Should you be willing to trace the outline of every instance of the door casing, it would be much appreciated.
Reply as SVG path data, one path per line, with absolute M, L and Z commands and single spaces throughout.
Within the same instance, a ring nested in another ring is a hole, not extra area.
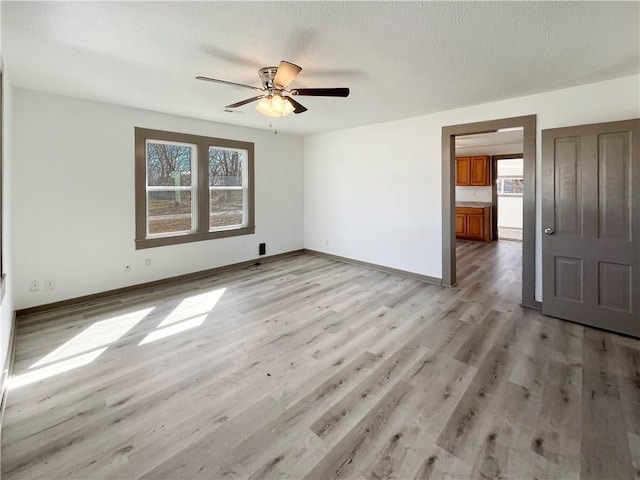
M 501 128 L 523 127 L 523 161 L 524 165 L 523 218 L 522 273 L 522 294 L 521 305 L 539 309 L 542 303 L 535 301 L 535 200 L 536 178 L 536 114 L 474 123 L 446 126 L 442 128 L 442 262 L 442 284 L 446 286 L 454 286 L 456 281 L 455 195 L 455 136 L 494 132 Z

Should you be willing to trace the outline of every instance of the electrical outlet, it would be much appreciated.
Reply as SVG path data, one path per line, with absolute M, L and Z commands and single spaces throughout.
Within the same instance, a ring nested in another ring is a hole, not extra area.
M 259 255 L 265 255 L 266 253 L 266 243 L 260 243 L 259 246 Z
M 38 280 L 32 280 L 30 283 L 30 290 L 31 292 L 35 292 L 40 291 L 40 281 Z
M 124 271 L 127 272 L 131 272 L 132 268 L 132 266 L 131 262 L 125 262 L 124 265 Z
M 44 289 L 47 290 L 51 290 L 55 289 L 55 280 L 53 279 L 45 279 L 44 284 Z
M 145 259 L 145 264 L 146 266 L 150 266 L 152 262 L 153 261 L 149 258 Z

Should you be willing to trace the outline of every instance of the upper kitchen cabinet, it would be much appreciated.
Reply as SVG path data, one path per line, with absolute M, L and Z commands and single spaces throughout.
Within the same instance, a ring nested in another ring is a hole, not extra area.
M 475 156 L 470 158 L 470 186 L 491 186 L 490 173 L 490 156 Z
M 458 186 L 462 185 L 469 186 L 471 181 L 470 174 L 471 170 L 470 165 L 470 157 L 456 157 L 456 185 Z
M 456 157 L 456 186 L 491 186 L 490 165 L 490 156 L 474 156 L 472 157 Z

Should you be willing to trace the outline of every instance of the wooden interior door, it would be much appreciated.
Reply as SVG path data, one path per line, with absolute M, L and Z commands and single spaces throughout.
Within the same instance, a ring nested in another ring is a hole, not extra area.
M 543 271 L 543 313 L 549 315 L 617 332 L 640 337 L 640 191 L 640 120 L 625 121 L 547 130 L 542 130 L 542 222 L 544 231 L 542 245 Z

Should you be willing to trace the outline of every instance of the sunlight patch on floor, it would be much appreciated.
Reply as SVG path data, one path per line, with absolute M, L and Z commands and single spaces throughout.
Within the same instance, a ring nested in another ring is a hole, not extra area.
M 186 298 L 159 324 L 157 328 L 161 328 L 179 322 L 196 317 L 200 315 L 209 313 L 215 307 L 227 288 L 223 288 L 217 290 L 198 295 L 193 296 Z
M 84 366 L 92 362 L 104 352 L 108 347 L 99 349 L 58 362 L 36 370 L 30 371 L 26 373 L 12 377 L 9 382 L 9 389 L 15 389 L 59 374 L 65 372 Z
M 151 332 L 138 344 L 139 346 L 153 342 L 173 335 L 202 325 L 207 316 L 207 314 L 178 323 L 175 323 L 167 327 L 158 329 Z
M 138 345 L 141 346 L 173 335 L 200 326 L 214 308 L 227 289 L 223 288 L 217 290 L 186 298 L 158 325 L 157 329 L 149 333 Z
M 31 369 L 72 357 L 81 353 L 90 351 L 102 346 L 112 343 L 118 340 L 123 336 L 152 311 L 154 307 L 153 307 L 99 321 L 93 324 L 56 349 L 29 367 Z

